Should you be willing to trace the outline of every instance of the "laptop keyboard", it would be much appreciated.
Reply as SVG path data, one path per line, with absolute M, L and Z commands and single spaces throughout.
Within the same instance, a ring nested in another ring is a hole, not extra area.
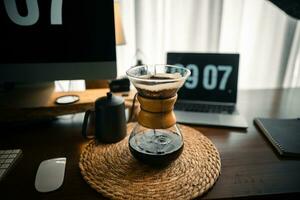
M 175 105 L 175 110 L 187 111 L 196 112 L 213 113 L 219 113 L 232 114 L 235 110 L 235 106 L 220 105 L 202 104 L 183 103 L 181 103 L 177 102 Z

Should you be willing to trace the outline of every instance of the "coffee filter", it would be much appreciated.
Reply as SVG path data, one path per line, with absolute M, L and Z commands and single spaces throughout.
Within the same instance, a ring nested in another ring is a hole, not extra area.
M 137 81 L 133 82 L 133 83 L 137 89 L 138 88 L 143 89 L 151 91 L 156 91 L 156 92 L 168 89 L 179 89 L 183 84 L 183 80 L 181 81 L 173 81 L 182 77 L 180 74 L 180 73 L 169 74 L 165 73 L 158 73 L 160 74 L 155 74 L 155 77 L 158 79 L 150 79 L 154 81 L 153 82 L 149 82 Z M 138 77 L 141 79 L 149 80 L 153 75 L 145 75 Z M 167 82 L 159 82 L 159 80 L 164 80 L 164 78 L 168 78 L 170 80 Z
M 183 86 L 184 82 L 190 73 L 188 69 L 182 67 L 167 65 L 156 65 L 152 67 L 146 66 L 140 66 L 134 67 L 128 70 L 127 74 L 130 80 L 137 90 L 139 95 L 150 98 L 157 98 L 161 99 L 168 98 L 175 96 L 178 90 Z

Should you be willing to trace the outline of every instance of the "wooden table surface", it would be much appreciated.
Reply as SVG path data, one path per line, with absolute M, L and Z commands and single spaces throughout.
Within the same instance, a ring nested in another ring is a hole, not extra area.
M 238 102 L 239 111 L 245 116 L 249 124 L 249 128 L 245 130 L 236 129 L 198 126 L 193 126 L 212 140 L 220 152 L 222 163 L 221 175 L 214 186 L 203 198 L 212 199 L 252 198 L 257 199 L 294 199 L 300 196 L 300 159 L 284 159 L 278 156 L 270 144 L 260 132 L 253 126 L 253 117 L 282 117 L 291 118 L 300 117 L 300 88 L 298 89 L 257 90 L 239 91 Z M 0 149 L 21 148 L 23 152 L 23 156 L 16 166 L 0 184 L 0 199 L 15 199 L 20 198 L 35 199 L 103 199 L 103 197 L 88 186 L 81 176 L 78 165 L 81 150 L 88 141 L 81 137 L 82 115 L 65 116 L 53 121 L 34 123 L 5 127 L 0 128 Z M 35 174 L 41 161 L 56 157 L 67 157 L 66 173 L 63 186 L 56 191 L 44 194 L 37 192 L 34 187 Z

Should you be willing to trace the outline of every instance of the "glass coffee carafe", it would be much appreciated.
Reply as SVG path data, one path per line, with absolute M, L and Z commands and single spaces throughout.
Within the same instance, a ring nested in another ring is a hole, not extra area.
M 182 152 L 184 144 L 181 132 L 176 123 L 176 119 L 173 108 L 177 98 L 177 92 L 182 86 L 187 78 L 190 74 L 190 71 L 186 68 L 173 65 L 143 65 L 130 68 L 127 72 L 128 77 L 138 91 L 137 97 L 140 104 L 140 111 L 138 115 L 138 123 L 133 129 L 129 139 L 129 148 L 133 156 L 137 159 L 147 164 L 154 165 L 165 165 L 176 159 Z

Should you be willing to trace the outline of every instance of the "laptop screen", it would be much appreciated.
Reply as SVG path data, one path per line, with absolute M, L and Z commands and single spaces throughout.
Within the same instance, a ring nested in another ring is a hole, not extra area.
M 167 53 L 167 63 L 169 64 L 181 66 L 185 67 L 191 70 L 191 74 L 186 81 L 183 87 L 179 90 L 178 95 L 178 100 L 189 100 L 217 102 L 221 102 L 236 103 L 237 95 L 238 72 L 239 58 L 239 54 L 223 54 L 201 53 Z

